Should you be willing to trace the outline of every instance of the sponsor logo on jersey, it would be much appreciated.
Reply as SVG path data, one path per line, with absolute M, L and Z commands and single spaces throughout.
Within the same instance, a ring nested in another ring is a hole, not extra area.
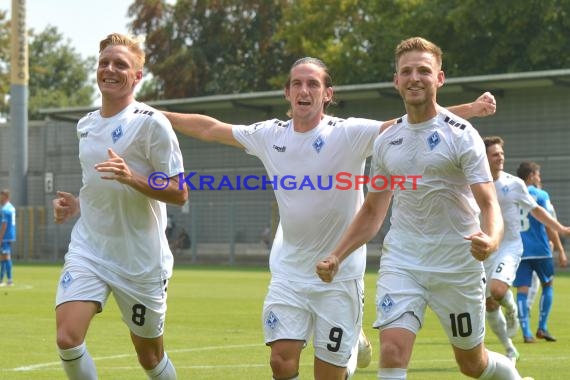
M 134 112 L 134 114 L 138 114 L 152 116 L 154 113 L 154 111 L 149 110 L 135 109 Z
M 260 129 L 263 125 L 263 123 L 255 123 L 257 124 L 253 124 L 250 128 L 246 130 L 246 134 L 251 135 Z
M 281 146 L 273 145 L 273 147 L 277 152 L 284 153 L 286 150 L 286 146 Z
M 403 142 L 403 137 L 400 137 L 400 138 L 393 140 L 388 143 L 391 145 L 401 145 Z
M 80 133 L 80 138 L 86 138 L 88 136 L 88 132 L 84 132 Z

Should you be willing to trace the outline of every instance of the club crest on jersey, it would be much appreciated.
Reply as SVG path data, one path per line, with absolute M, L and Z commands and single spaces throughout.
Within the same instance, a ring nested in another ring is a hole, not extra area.
M 318 136 L 312 145 L 316 152 L 319 154 L 325 143 L 321 136 Z
M 503 186 L 501 190 L 503 194 L 507 194 L 509 192 L 509 188 L 506 184 L 505 186 Z
M 279 320 L 275 314 L 271 311 L 270 311 L 269 315 L 268 315 L 266 320 L 265 323 L 266 326 L 272 329 L 274 329 L 279 321 Z
M 394 304 L 394 302 L 389 295 L 385 295 L 381 302 L 381 305 L 380 305 L 384 313 L 386 313 L 386 314 L 390 312 Z
M 112 137 L 113 143 L 116 143 L 117 140 L 123 136 L 123 132 L 122 127 L 120 124 L 112 133 Z
M 63 275 L 60 283 L 63 288 L 66 289 L 69 287 L 73 280 L 73 279 L 70 273 L 69 272 L 65 272 L 64 275 Z
M 433 133 L 433 134 L 428 137 L 427 141 L 431 151 L 432 150 L 441 142 L 441 139 L 438 133 L 436 132 Z

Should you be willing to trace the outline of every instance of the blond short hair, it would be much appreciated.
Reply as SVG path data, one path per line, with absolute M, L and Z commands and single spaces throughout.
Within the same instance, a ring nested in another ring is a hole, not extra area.
M 121 34 L 117 33 L 110 34 L 104 39 L 100 41 L 99 54 L 106 48 L 110 46 L 123 46 L 127 47 L 130 52 L 132 52 L 135 58 L 134 61 L 136 71 L 137 70 L 142 70 L 145 62 L 145 53 L 142 47 L 143 39 L 138 37 Z
M 397 46 L 395 50 L 395 66 L 397 70 L 399 60 L 403 54 L 413 51 L 427 52 L 432 54 L 436 58 L 440 71 L 442 64 L 442 58 L 443 54 L 441 48 L 432 42 L 428 40 L 421 37 L 412 37 L 407 39 L 400 42 Z

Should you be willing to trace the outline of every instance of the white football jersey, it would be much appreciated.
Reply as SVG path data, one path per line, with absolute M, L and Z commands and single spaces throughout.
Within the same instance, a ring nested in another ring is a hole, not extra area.
M 292 121 L 285 122 L 274 119 L 247 126 L 234 126 L 233 133 L 235 138 L 246 148 L 247 152 L 260 158 L 266 168 L 268 179 L 275 180 L 274 190 L 279 207 L 280 222 L 270 255 L 270 270 L 274 277 L 309 283 L 322 283 L 315 272 L 317 263 L 332 252 L 363 202 L 363 186 L 355 190 L 354 176 L 363 175 L 366 159 L 371 153 L 374 140 L 379 133 L 381 121 L 353 118 L 343 119 L 329 116 L 325 116 L 317 127 L 304 133 L 294 131 Z M 335 281 L 361 278 L 364 273 L 366 258 L 366 249 L 364 245 L 347 258 L 341 265 Z
M 105 180 L 100 177 L 106 174 L 95 171 L 94 165 L 108 159 L 108 147 L 123 158 L 132 171 L 146 177 L 155 172 L 162 172 L 169 176 L 174 176 L 184 172 L 182 156 L 176 136 L 166 117 L 157 110 L 139 102 L 133 102 L 121 112 L 111 118 L 102 118 L 99 111 L 91 112 L 80 120 L 77 126 L 79 142 L 79 155 L 83 176 L 83 184 L 79 195 L 81 214 L 72 232 L 68 255 L 84 255 L 102 267 L 135 281 L 158 281 L 171 277 L 174 260 L 165 235 L 166 219 L 166 203 L 152 199 L 130 187 L 114 180 Z
M 470 255 L 470 242 L 463 238 L 480 230 L 479 217 L 480 210 L 470 189 L 470 185 L 492 181 L 484 144 L 477 131 L 467 121 L 441 108 L 436 117 L 422 123 L 410 124 L 405 116 L 379 136 L 375 142 L 371 167 L 371 176 L 379 175 L 388 178 L 406 178 L 403 189 L 396 185 L 393 199 L 390 229 L 384 241 L 382 256 L 382 265 L 436 272 L 475 271 L 483 269 L 480 263 Z M 369 191 L 380 191 L 369 185 Z
M 523 247 L 522 241 L 520 233 L 521 229 L 521 213 L 525 215 L 538 206 L 535 200 L 530 194 L 526 185 L 521 179 L 506 172 L 500 172 L 498 179 L 494 182 L 500 206 L 504 223 L 504 235 L 499 247 L 500 252 L 503 247 L 509 247 L 510 250 L 515 249 L 519 256 L 522 255 Z

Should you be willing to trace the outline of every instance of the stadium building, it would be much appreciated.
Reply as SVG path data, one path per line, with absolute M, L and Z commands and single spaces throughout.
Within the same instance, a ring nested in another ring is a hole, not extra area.
M 254 176 L 252 186 L 260 185 L 265 172 L 260 160 L 236 148 L 213 143 L 206 143 L 179 135 L 180 146 L 183 152 L 186 174 L 195 173 L 191 181 L 197 189 L 190 191 L 189 203 L 182 207 L 167 206 L 174 225 L 174 238 L 184 228 L 190 236 L 191 248 L 175 250 L 175 259 L 196 262 L 223 262 L 227 263 L 266 262 L 268 250 L 263 240 L 275 230 L 279 216 L 272 189 L 236 189 L 245 176 Z M 485 91 L 491 91 L 497 99 L 498 111 L 495 116 L 470 120 L 482 136 L 497 135 L 504 139 L 506 157 L 505 170 L 514 174 L 519 163 L 525 159 L 540 163 L 544 187 L 550 194 L 559 219 L 565 225 L 570 224 L 570 126 L 570 69 L 496 75 L 449 78 L 438 94 L 438 103 L 444 106 L 469 102 Z M 78 142 L 75 130 L 76 122 L 95 107 L 44 109 L 45 120 L 29 122 L 29 160 L 27 184 L 28 205 L 18 205 L 18 235 L 14 256 L 19 260 L 60 261 L 66 251 L 73 222 L 58 226 L 53 223 L 51 203 L 57 189 L 78 194 L 81 184 L 81 173 L 78 157 Z M 273 118 L 287 120 L 288 105 L 281 90 L 273 91 L 148 102 L 151 106 L 170 111 L 206 114 L 232 124 L 247 124 Z M 328 112 L 340 117 L 354 116 L 382 120 L 392 119 L 405 113 L 402 101 L 390 82 L 339 86 L 335 88 L 336 105 L 329 108 Z M 0 125 L 0 188 L 9 187 L 10 161 L 18 158 L 10 156 L 10 123 Z M 388 222 L 370 245 L 368 253 L 372 267 L 376 268 L 381 244 Z M 226 185 L 220 186 L 223 177 Z

